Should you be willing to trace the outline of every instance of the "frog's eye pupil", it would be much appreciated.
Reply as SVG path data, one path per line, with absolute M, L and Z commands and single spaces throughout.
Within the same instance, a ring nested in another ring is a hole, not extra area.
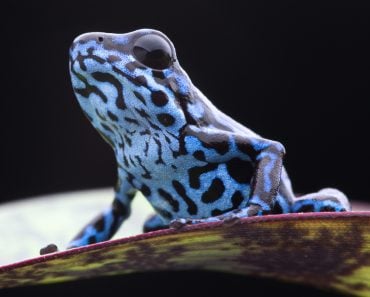
M 137 60 L 141 63 L 148 67 L 155 69 L 162 70 L 169 67 L 172 63 L 171 48 L 168 42 L 164 38 L 159 35 L 155 34 L 149 34 L 140 37 L 136 40 L 133 49 L 133 53 Z

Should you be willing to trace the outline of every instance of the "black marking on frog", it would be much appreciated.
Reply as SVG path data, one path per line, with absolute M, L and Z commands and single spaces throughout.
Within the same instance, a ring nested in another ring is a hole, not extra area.
M 221 198 L 225 190 L 225 187 L 221 179 L 217 178 L 214 178 L 210 186 L 207 191 L 203 193 L 201 198 L 202 202 L 207 203 L 212 203 Z
M 197 206 L 191 198 L 190 199 L 186 193 L 186 190 L 182 184 L 179 181 L 173 180 L 172 183 L 173 186 L 179 196 L 184 200 L 188 207 L 187 208 L 188 213 L 191 215 L 196 215 L 197 211 L 198 213 L 198 208 Z

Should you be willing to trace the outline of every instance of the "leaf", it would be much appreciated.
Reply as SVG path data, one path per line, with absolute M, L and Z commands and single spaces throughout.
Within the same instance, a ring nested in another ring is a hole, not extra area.
M 69 281 L 94 277 L 152 271 L 201 269 L 272 278 L 283 281 L 303 284 L 325 289 L 329 289 L 358 296 L 370 296 L 370 212 L 355 211 L 344 213 L 316 213 L 273 215 L 243 219 L 233 224 L 220 222 L 187 226 L 179 230 L 170 229 L 109 241 L 67 251 L 59 252 L 0 267 L 0 287 L 9 287 Z

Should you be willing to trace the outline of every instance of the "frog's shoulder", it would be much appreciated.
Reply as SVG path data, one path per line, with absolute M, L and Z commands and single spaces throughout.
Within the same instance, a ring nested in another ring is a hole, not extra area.
M 238 135 L 242 135 L 246 137 L 251 137 L 260 138 L 260 136 L 253 131 L 219 110 L 199 89 L 194 86 L 194 90 L 190 102 L 187 106 L 187 111 L 190 115 L 198 127 L 202 127 L 206 129 L 211 133 L 217 133 L 221 134 L 226 132 L 231 133 Z M 187 129 L 190 131 L 192 129 Z

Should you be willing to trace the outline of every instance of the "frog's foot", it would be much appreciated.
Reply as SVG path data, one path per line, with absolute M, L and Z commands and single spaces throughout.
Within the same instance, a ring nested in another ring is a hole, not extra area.
M 259 205 L 251 205 L 247 207 L 242 209 L 236 209 L 225 213 L 221 215 L 211 217 L 202 219 L 196 219 L 182 218 L 173 220 L 170 224 L 170 228 L 179 229 L 186 225 L 189 225 L 203 223 L 207 223 L 223 221 L 226 224 L 233 225 L 238 223 L 241 218 L 261 215 L 265 213 Z
M 169 228 L 169 225 L 164 223 L 162 219 L 157 215 L 153 215 L 145 222 L 143 228 L 143 232 L 149 232 L 164 229 Z
M 291 208 L 291 212 L 295 213 L 300 212 L 335 212 L 350 211 L 351 207 L 349 202 L 345 194 L 336 189 L 330 188 L 325 188 L 316 193 L 308 194 L 295 199 Z

